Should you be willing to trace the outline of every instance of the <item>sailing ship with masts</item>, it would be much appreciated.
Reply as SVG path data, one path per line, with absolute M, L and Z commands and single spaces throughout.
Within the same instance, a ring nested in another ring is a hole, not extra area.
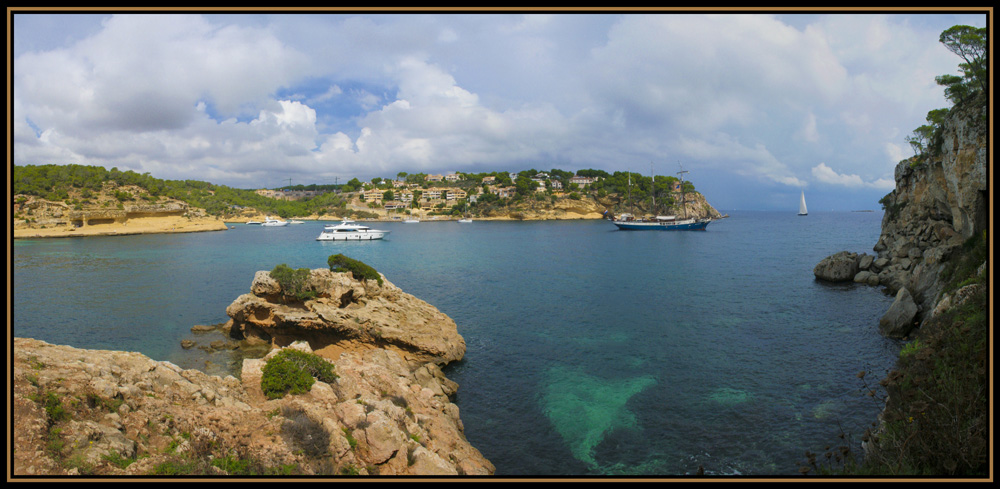
M 616 216 L 605 214 L 620 230 L 704 230 L 713 219 L 707 218 L 687 217 L 683 174 L 689 173 L 682 168 L 678 173 L 680 179 L 681 199 L 680 204 L 683 215 L 679 220 L 675 215 L 664 216 L 658 215 L 652 218 L 638 219 L 629 213 Z M 631 174 L 629 174 L 629 199 L 631 204 Z M 653 197 L 653 207 L 655 213 L 655 191 Z

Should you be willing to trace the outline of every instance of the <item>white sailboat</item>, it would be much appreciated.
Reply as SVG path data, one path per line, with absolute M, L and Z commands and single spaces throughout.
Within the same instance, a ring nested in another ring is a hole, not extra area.
M 809 215 L 808 214 L 808 213 L 804 196 L 804 191 L 802 191 L 800 201 L 799 211 L 798 215 L 803 216 Z

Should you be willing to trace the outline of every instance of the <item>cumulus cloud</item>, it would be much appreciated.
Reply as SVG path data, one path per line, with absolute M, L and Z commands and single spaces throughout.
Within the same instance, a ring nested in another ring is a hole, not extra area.
M 891 15 L 786 17 L 770 15 L 377 15 L 225 16 L 124 14 L 109 16 L 67 41 L 33 39 L 46 31 L 18 29 L 16 41 L 32 49 L 14 49 L 13 127 L 15 164 L 84 163 L 148 171 L 160 178 L 199 178 L 231 185 L 272 185 L 292 177 L 304 182 L 328 183 L 337 178 L 392 176 L 399 172 L 483 171 L 546 168 L 623 170 L 653 161 L 665 167 L 679 161 L 693 168 L 792 187 L 818 183 L 862 189 L 884 189 L 900 154 L 902 140 L 943 99 L 932 77 L 955 68 L 958 59 L 937 44 L 938 27 L 920 29 Z
M 842 186 L 858 188 L 866 187 L 880 189 L 889 189 L 893 188 L 895 184 L 893 180 L 882 178 L 867 182 L 862 179 L 859 175 L 853 174 L 842 174 L 838 173 L 824 163 L 820 164 L 812 168 L 812 175 L 819 181 L 823 183 Z
M 305 60 L 265 31 L 228 26 L 217 28 L 198 15 L 116 15 L 107 19 L 100 32 L 69 47 L 46 52 L 27 53 L 16 59 L 15 93 L 32 119 L 41 125 L 55 127 L 66 133 L 91 134 L 96 131 L 126 131 L 139 132 L 182 128 L 194 119 L 196 103 L 206 100 L 223 116 L 238 115 L 267 100 L 276 87 L 291 80 L 303 71 Z

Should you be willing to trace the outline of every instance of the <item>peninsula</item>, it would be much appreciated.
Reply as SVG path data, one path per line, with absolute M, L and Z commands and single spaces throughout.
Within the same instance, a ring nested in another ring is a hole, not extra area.
M 310 220 L 337 220 L 343 218 L 386 221 L 410 219 L 449 220 L 472 217 L 478 220 L 539 220 L 602 219 L 605 213 L 674 214 L 716 219 L 722 217 L 689 182 L 662 176 L 644 176 L 636 173 L 581 170 L 575 173 L 554 169 L 547 172 L 528 170 L 519 172 L 457 173 L 438 175 L 400 173 L 395 180 L 375 178 L 365 183 L 356 178 L 343 185 L 297 186 L 278 189 L 238 189 L 196 181 L 168 181 L 129 171 L 77 165 L 47 165 L 39 166 L 14 166 L 13 238 L 34 238 L 211 231 L 227 229 L 227 224 L 263 220 L 264 216 Z

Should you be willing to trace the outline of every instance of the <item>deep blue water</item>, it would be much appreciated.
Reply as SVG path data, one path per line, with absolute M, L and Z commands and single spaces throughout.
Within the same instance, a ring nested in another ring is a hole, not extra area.
M 624 232 L 605 221 L 378 223 L 391 232 L 384 241 L 357 243 L 315 242 L 323 222 L 268 229 L 236 223 L 227 232 L 15 241 L 13 257 L 14 335 L 85 348 L 137 351 L 190 368 L 204 368 L 205 357 L 180 348 L 192 325 L 224 323 L 226 306 L 249 289 L 254 272 L 285 263 L 293 267 L 322 268 L 330 254 L 342 253 L 372 265 L 400 288 L 438 307 L 455 320 L 468 346 L 465 359 L 446 368 L 447 376 L 461 385 L 456 399 L 469 441 L 497 466 L 497 475 L 684 475 L 703 467 L 708 474 L 772 475 L 795 474 L 806 450 L 819 452 L 827 445 L 840 445 L 842 429 L 854 441 L 878 413 L 873 401 L 862 395 L 857 371 L 882 374 L 894 364 L 899 345 L 877 334 L 877 321 L 892 301 L 878 289 L 858 285 L 830 285 L 815 281 L 811 270 L 822 258 L 841 250 L 871 253 L 880 231 L 881 213 L 815 212 L 806 217 L 774 212 L 730 212 L 731 218 L 715 222 L 704 232 Z

